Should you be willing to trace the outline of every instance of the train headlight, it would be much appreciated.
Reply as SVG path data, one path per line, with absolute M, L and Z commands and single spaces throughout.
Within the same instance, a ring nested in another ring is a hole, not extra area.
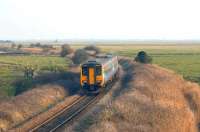
M 86 83 L 88 82 L 84 80 L 84 81 L 81 82 Z
M 99 80 L 96 82 L 99 84 L 102 82 Z

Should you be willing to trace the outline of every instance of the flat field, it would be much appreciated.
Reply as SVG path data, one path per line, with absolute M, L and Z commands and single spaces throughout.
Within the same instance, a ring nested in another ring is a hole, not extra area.
M 0 90 L 0 96 L 11 96 L 15 95 L 15 89 L 16 91 L 14 84 L 15 80 L 19 79 L 24 77 L 24 67 L 31 67 L 35 69 L 36 70 L 35 74 L 39 74 L 42 72 L 51 72 L 57 68 L 67 70 L 68 63 L 69 61 L 65 58 L 57 57 L 39 56 L 0 56 L 0 83 L 1 81 Z
M 146 51 L 153 59 L 153 63 L 172 70 L 182 75 L 185 79 L 196 82 L 200 84 L 200 45 L 185 44 L 183 45 L 151 45 L 145 44 L 147 45 L 123 45 L 103 46 L 99 46 L 102 50 L 104 52 L 109 52 L 115 54 L 134 58 L 139 51 Z
M 103 52 L 107 52 L 115 54 L 122 56 L 132 57 L 133 59 L 139 51 L 146 51 L 153 59 L 153 63 L 169 69 L 171 69 L 179 74 L 183 75 L 184 79 L 190 80 L 196 82 L 200 84 L 200 45 L 187 44 L 183 45 L 151 45 L 147 44 L 137 45 L 129 45 L 125 44 L 119 45 L 103 45 L 99 45 L 99 46 Z M 37 72 L 35 73 L 46 72 L 52 72 L 56 67 L 60 69 L 67 69 L 69 61 L 65 58 L 58 57 L 42 56 L 35 56 L 0 56 L 0 96 L 11 96 L 15 95 L 15 88 L 13 84 L 15 80 L 20 79 L 18 78 L 23 78 L 24 74 L 23 67 L 27 66 L 36 68 Z M 76 49 L 85 47 L 83 45 L 73 45 L 72 48 Z

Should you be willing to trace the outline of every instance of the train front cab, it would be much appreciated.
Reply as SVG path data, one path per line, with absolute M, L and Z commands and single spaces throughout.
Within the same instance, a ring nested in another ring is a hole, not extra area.
M 101 64 L 95 63 L 89 63 L 87 64 L 83 64 L 81 67 L 81 77 L 80 81 L 82 88 L 85 93 L 91 93 L 95 94 L 99 93 L 101 86 L 102 88 L 103 81 L 102 72 L 102 68 Z

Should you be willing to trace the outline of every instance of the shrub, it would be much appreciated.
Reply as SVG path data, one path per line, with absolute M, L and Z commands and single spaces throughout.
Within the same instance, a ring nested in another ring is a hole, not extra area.
M 140 51 L 135 58 L 136 63 L 137 62 L 144 63 L 146 64 L 147 63 L 152 63 L 152 58 L 144 51 Z
M 39 43 L 37 43 L 33 44 L 35 43 L 30 44 L 29 48 L 30 47 L 41 47 L 41 43 L 37 42 Z
M 33 78 L 36 71 L 37 69 L 38 71 L 38 66 L 36 65 L 26 65 L 26 67 L 25 65 L 23 69 L 24 71 L 24 77 L 27 78 L 31 78 L 32 79 Z
M 67 55 L 72 53 L 73 51 L 71 47 L 67 44 L 63 44 L 65 45 L 62 45 L 62 48 L 60 54 L 61 57 L 65 57 Z
M 22 44 L 19 44 L 17 47 L 18 50 L 22 48 L 23 47 Z
M 84 49 L 80 49 L 76 50 L 76 51 L 73 57 L 72 58 L 73 63 L 75 64 L 79 64 L 87 60 L 88 59 L 88 55 Z
M 91 46 L 88 46 L 84 48 L 85 50 L 94 51 L 96 52 L 96 54 L 100 53 L 100 48 L 97 47 L 93 45 L 89 45 Z

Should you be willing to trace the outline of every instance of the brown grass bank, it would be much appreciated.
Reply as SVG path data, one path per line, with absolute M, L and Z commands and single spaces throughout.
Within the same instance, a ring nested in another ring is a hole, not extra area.
M 51 82 L 49 82 L 49 84 L 37 86 L 37 87 L 23 93 L 11 99 L 6 100 L 0 102 L 0 131 L 3 130 L 7 130 L 12 127 L 23 123 L 27 121 L 31 118 L 40 113 L 45 112 L 50 108 L 62 100 L 62 101 L 61 105 L 55 105 L 59 107 L 54 110 L 61 108 L 65 105 L 67 101 L 66 100 L 63 104 L 63 99 L 67 96 L 69 96 L 73 95 L 79 91 L 79 77 L 78 79 L 79 74 L 75 72 L 66 72 L 68 73 L 62 75 L 64 76 L 59 80 Z M 44 115 L 49 115 L 48 113 Z M 52 113 L 52 111 L 49 112 Z M 49 81 L 51 80 L 50 78 Z
M 0 129 L 4 130 L 18 124 L 19 123 L 45 110 L 52 105 L 61 100 L 68 94 L 66 92 L 62 87 L 58 86 L 47 85 L 40 87 L 26 92 L 12 99 L 5 102 L 2 102 L 0 105 Z
M 119 132 L 123 131 L 138 132 L 198 132 L 198 124 L 200 121 L 200 88 L 197 84 L 186 81 L 180 76 L 166 69 L 153 65 L 146 64 L 146 65 L 135 63 L 127 59 L 121 61 L 122 64 L 126 73 L 121 81 L 121 86 L 123 89 L 112 101 L 103 111 L 98 117 L 98 120 L 94 122 L 92 126 L 86 131 L 97 132 Z

